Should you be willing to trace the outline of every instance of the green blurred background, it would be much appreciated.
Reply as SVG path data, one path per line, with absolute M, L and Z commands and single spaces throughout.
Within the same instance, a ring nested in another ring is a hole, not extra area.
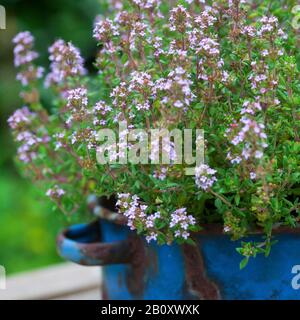
M 103 11 L 101 0 L 88 0 L 82 1 L 66 0 L 62 1 L 58 0 L 34 1 L 9 0 L 0 2 L 5 7 L 7 17 L 6 30 L 0 30 L 0 139 L 2 147 L 0 155 L 0 265 L 4 266 L 9 274 L 36 268 L 60 261 L 55 249 L 55 238 L 58 231 L 70 222 L 59 212 L 52 209 L 52 204 L 36 190 L 32 184 L 20 176 L 14 164 L 15 146 L 12 140 L 6 121 L 10 114 L 16 109 L 22 106 L 22 102 L 19 97 L 20 85 L 15 79 L 16 71 L 13 66 L 12 39 L 17 32 L 24 30 L 30 30 L 36 38 L 36 48 L 40 55 L 38 63 L 48 68 L 48 55 L 47 48 L 56 38 L 62 38 L 78 46 L 87 62 L 87 67 L 92 70 L 92 64 L 96 51 L 96 44 L 92 38 L 92 27 L 95 16 Z

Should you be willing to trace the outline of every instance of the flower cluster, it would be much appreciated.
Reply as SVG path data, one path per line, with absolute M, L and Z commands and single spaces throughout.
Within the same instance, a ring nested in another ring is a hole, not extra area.
M 276 90 L 278 84 L 278 80 L 270 73 L 269 68 L 263 61 L 257 62 L 253 61 L 251 64 L 252 69 L 252 73 L 250 75 L 248 79 L 251 83 L 251 87 L 253 91 L 259 95 L 264 95 L 264 96 L 269 92 L 274 92 L 274 90 Z
M 21 32 L 14 37 L 13 42 L 15 46 L 14 51 L 14 63 L 16 67 L 21 67 L 21 71 L 18 73 L 16 78 L 20 81 L 23 86 L 27 86 L 43 76 L 44 69 L 41 67 L 36 67 L 32 62 L 38 57 L 38 53 L 33 50 L 34 43 L 34 39 L 31 33 L 27 31 L 23 31 L 25 32 Z
M 34 118 L 35 114 L 30 111 L 28 107 L 24 107 L 22 108 L 17 110 L 7 119 L 8 123 L 13 130 L 21 128 L 20 129 L 24 126 L 30 123 L 33 116 Z
M 129 39 L 130 44 L 130 46 L 129 44 L 131 50 L 137 50 L 140 48 L 142 48 L 140 44 L 146 39 L 146 34 L 149 27 L 148 25 L 142 22 L 138 21 L 133 24 L 133 27 L 130 34 L 130 41 Z
M 42 78 L 44 71 L 45 70 L 41 67 L 36 67 L 32 65 L 30 65 L 27 70 L 22 71 L 17 74 L 16 79 L 20 81 L 22 85 L 22 86 L 26 86 L 33 82 L 34 80 Z
M 55 185 L 53 188 L 49 189 L 48 190 L 46 193 L 47 196 L 54 199 L 60 199 L 65 193 L 65 191 L 61 188 L 59 186 Z
M 146 205 L 142 205 L 141 206 L 139 197 L 136 195 L 131 196 L 130 194 L 118 194 L 118 200 L 116 205 L 119 207 L 119 212 L 123 213 L 127 218 L 128 219 L 128 223 L 127 223 L 131 230 L 135 230 L 137 228 L 137 224 L 141 221 L 145 221 L 146 219 L 146 211 L 147 207 Z
M 186 8 L 181 5 L 178 5 L 178 6 L 172 9 L 170 15 L 170 20 L 169 18 L 170 25 L 169 27 L 171 31 L 177 31 L 183 33 L 192 26 L 191 21 L 191 17 Z
M 93 32 L 93 35 L 96 40 L 103 43 L 107 43 L 113 36 L 115 36 L 119 35 L 118 28 L 110 19 L 100 20 L 100 17 L 98 21 L 96 21 Z
M 163 49 L 163 42 L 161 37 L 155 36 L 157 37 L 151 37 L 153 38 L 149 39 L 149 43 L 152 45 L 155 58 L 158 59 L 159 59 L 160 55 L 161 55 L 165 53 Z
M 188 41 L 190 49 L 194 50 L 194 51 L 197 56 L 197 79 L 207 84 L 209 89 L 206 94 L 210 100 L 213 96 L 213 93 L 216 85 L 219 81 L 226 83 L 229 77 L 228 72 L 224 68 L 224 60 L 221 58 L 220 45 L 217 39 L 218 36 L 214 33 L 213 27 L 217 20 L 218 11 L 214 8 L 207 6 L 201 14 L 194 17 L 194 26 L 188 34 Z
M 20 161 L 27 163 L 31 162 L 31 161 L 37 157 L 37 154 L 35 150 L 37 145 L 42 142 L 42 139 L 38 137 L 32 133 L 28 131 L 24 131 L 19 133 L 16 137 L 16 141 L 21 144 L 18 149 L 17 151 Z M 47 137 L 45 137 L 45 142 L 49 141 Z
M 71 114 L 66 121 L 66 125 L 70 125 L 72 121 L 76 121 L 78 122 L 82 121 L 89 115 L 89 111 L 87 108 L 88 104 L 87 89 L 83 87 L 68 90 L 66 94 L 67 100 L 67 106 L 66 104 L 67 110 L 68 110 L 72 113 Z
M 133 3 L 140 7 L 142 9 L 152 9 L 152 10 L 156 8 L 160 5 L 161 1 L 159 0 L 133 0 Z
M 191 215 L 187 215 L 187 209 L 185 208 L 181 208 L 176 210 L 171 214 L 170 228 L 175 230 L 174 235 L 176 238 L 181 237 L 186 240 L 190 237 L 190 232 L 188 231 L 190 227 L 195 225 L 197 223 L 196 222 L 195 218 Z
M 87 89 L 82 87 L 74 89 L 72 89 L 67 92 L 67 107 L 73 109 L 73 108 L 76 109 L 86 108 L 88 104 L 87 91 Z
M 140 72 L 134 71 L 131 75 L 131 79 L 129 83 L 129 86 L 128 90 L 129 92 L 134 91 L 142 92 L 145 90 L 150 89 L 153 87 L 153 83 L 151 79 L 151 75 L 145 72 Z
M 265 37 L 271 36 L 275 38 L 276 37 L 282 38 L 286 38 L 286 34 L 284 32 L 281 28 L 279 28 L 278 18 L 274 16 L 269 17 L 265 16 L 260 19 L 261 27 L 258 31 L 257 34 L 258 36 Z
M 61 148 L 65 144 L 65 140 L 66 134 L 65 132 L 62 132 L 54 134 L 55 144 L 55 151 L 56 151 Z
M 123 9 L 123 5 L 122 1 L 118 0 L 109 0 L 108 2 L 112 10 L 121 10 Z
M 136 195 L 131 196 L 130 194 L 118 194 L 118 199 L 117 204 L 120 213 L 124 214 L 128 220 L 128 225 L 131 230 L 143 230 L 146 234 L 146 239 L 148 243 L 152 240 L 157 240 L 158 236 L 161 232 L 160 228 L 158 226 L 162 219 L 163 218 L 161 212 L 157 211 L 157 212 L 151 214 L 147 214 L 148 206 L 141 204 L 141 199 Z M 170 230 L 165 232 L 169 233 L 169 237 L 180 238 L 187 240 L 190 236 L 190 231 L 191 227 L 195 226 L 197 220 L 191 215 L 187 214 L 186 208 L 181 208 L 174 211 L 170 216 L 169 226 Z
M 172 106 L 176 108 L 183 109 L 185 112 L 195 97 L 191 89 L 192 80 L 190 80 L 190 76 L 183 67 L 178 67 L 169 73 L 167 78 L 161 78 L 156 81 L 153 89 L 153 93 L 156 98 L 160 97 L 162 104 L 166 106 Z
M 242 126 L 232 140 L 231 143 L 235 146 L 242 144 L 243 148 L 241 153 L 241 157 L 239 156 L 232 159 L 230 153 L 228 156 L 232 163 L 240 163 L 243 159 L 247 160 L 251 158 L 260 159 L 263 157 L 263 151 L 268 145 L 266 142 L 267 137 L 264 131 L 265 127 L 264 125 L 246 117 L 241 118 L 241 124 Z
M 55 41 L 53 45 L 49 49 L 49 59 L 51 63 L 50 67 L 51 71 L 47 76 L 45 82 L 46 87 L 53 85 L 62 85 L 68 77 L 74 77 L 82 75 L 86 73 L 84 66 L 84 61 L 80 54 L 80 51 L 74 46 L 70 43 L 66 43 L 64 40 L 58 39 L 60 40 Z
M 254 116 L 258 111 L 262 111 L 262 107 L 260 102 L 259 99 L 256 99 L 256 101 L 252 102 L 248 100 L 246 100 L 243 104 L 243 106 L 240 113 L 242 114 L 240 115 L 244 115 L 246 114 Z
M 178 159 L 178 155 L 177 155 L 174 142 L 170 141 L 170 138 L 166 135 L 162 135 L 162 148 L 160 148 L 160 141 L 159 137 L 154 135 L 154 136 L 151 142 L 151 153 L 149 157 L 154 164 L 159 162 L 160 155 L 162 154 L 162 161 L 167 164 L 171 164 L 175 162 L 176 163 Z
M 153 176 L 155 178 L 161 180 L 165 180 L 167 175 L 168 168 L 166 167 L 163 167 L 159 168 L 160 169 L 154 171 Z
M 25 163 L 29 163 L 38 156 L 37 150 L 40 144 L 49 142 L 49 138 L 47 134 L 43 134 L 41 137 L 37 136 L 35 132 L 31 129 L 32 121 L 36 118 L 36 114 L 31 112 L 27 107 L 23 107 L 23 108 L 16 110 L 12 116 L 8 118 L 8 123 L 13 131 L 15 139 L 19 146 L 17 150 L 18 157 L 21 162 Z
M 98 101 L 94 106 L 92 111 L 93 111 L 94 118 L 93 123 L 94 126 L 103 126 L 107 124 L 107 121 L 105 120 L 105 116 L 110 112 L 112 111 L 112 108 L 105 103 L 105 101 Z
M 240 112 L 242 116 L 238 123 L 233 123 L 226 131 L 225 136 L 231 139 L 231 143 L 234 147 L 232 153 L 232 150 L 228 152 L 227 157 L 231 162 L 233 164 L 239 164 L 243 161 L 249 161 L 255 159 L 260 159 L 264 156 L 263 150 L 268 147 L 267 138 L 265 131 L 265 125 L 262 123 L 258 123 L 255 117 L 257 113 L 259 114 L 262 110 L 262 105 L 258 96 L 255 101 L 246 100 L 243 104 L 242 108 Z M 250 175 L 251 179 L 255 179 L 255 173 L 251 172 Z
M 80 129 L 73 132 L 70 138 L 71 142 L 72 145 L 82 143 L 84 142 L 86 145 L 87 149 L 89 149 L 96 148 L 96 144 L 97 132 L 94 130 L 90 128 L 83 128 L 85 129 Z
M 21 32 L 14 37 L 13 42 L 15 44 L 14 53 L 15 57 L 14 58 L 14 63 L 16 67 L 30 63 L 38 57 L 38 53 L 32 50 L 34 43 L 34 39 L 31 33 L 27 31 L 23 31 L 25 32 Z
M 213 185 L 217 180 L 216 176 L 215 178 L 216 170 L 212 169 L 208 166 L 204 164 L 195 168 L 195 180 L 197 187 L 205 191 L 212 187 Z
M 209 28 L 210 27 L 214 26 L 217 20 L 216 16 L 217 12 L 214 8 L 207 6 L 200 14 L 195 16 L 194 21 L 196 26 L 201 28 L 199 29 L 201 30 L 205 30 Z

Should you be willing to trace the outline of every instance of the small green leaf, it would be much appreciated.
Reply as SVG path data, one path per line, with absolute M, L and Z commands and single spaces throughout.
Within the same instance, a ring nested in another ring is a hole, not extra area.
M 235 200 L 235 204 L 238 206 L 239 206 L 240 200 L 240 194 L 236 194 L 234 200 Z
M 249 261 L 249 257 L 245 257 L 240 263 L 240 270 L 244 269 L 247 265 Z

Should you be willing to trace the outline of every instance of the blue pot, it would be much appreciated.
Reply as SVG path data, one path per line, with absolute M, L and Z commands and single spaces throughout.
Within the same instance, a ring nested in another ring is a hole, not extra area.
M 245 269 L 240 270 L 239 265 L 241 257 L 235 250 L 237 243 L 230 240 L 228 236 L 214 232 L 203 235 L 194 235 L 198 246 L 183 245 L 159 246 L 154 243 L 148 244 L 125 226 L 101 219 L 91 224 L 74 225 L 60 235 L 58 239 L 58 248 L 60 255 L 66 259 L 82 265 L 95 266 L 103 266 L 104 277 L 103 290 L 103 299 L 174 299 L 178 300 L 193 299 L 300 299 L 300 292 L 298 282 L 299 276 L 291 271 L 300 272 L 300 267 L 293 267 L 300 264 L 300 236 L 296 233 L 275 235 L 279 242 L 273 247 L 269 257 L 260 256 L 251 260 Z M 259 240 L 255 236 L 248 240 Z

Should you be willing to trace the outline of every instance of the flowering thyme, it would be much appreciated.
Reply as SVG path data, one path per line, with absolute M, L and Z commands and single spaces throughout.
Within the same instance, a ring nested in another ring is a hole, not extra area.
M 105 117 L 108 113 L 112 111 L 112 108 L 109 106 L 103 101 L 98 101 L 94 106 L 92 111 L 94 116 L 94 118 L 93 122 L 94 126 L 103 126 L 107 124 Z
M 197 167 L 195 169 L 195 180 L 197 187 L 202 189 L 205 191 L 212 187 L 213 185 L 217 180 L 217 179 L 215 176 L 216 170 L 212 169 L 208 166 L 204 164 Z
M 154 171 L 153 177 L 157 179 L 162 180 L 162 181 L 166 179 L 168 168 L 166 167 L 162 167 L 159 169 Z
M 22 86 L 27 86 L 43 76 L 44 69 L 42 67 L 33 65 L 33 61 L 38 57 L 38 53 L 33 50 L 34 43 L 34 39 L 31 33 L 27 31 L 23 31 L 25 32 L 21 32 L 14 37 L 13 42 L 15 46 L 14 51 L 14 63 L 16 67 L 20 67 L 21 69 L 16 78 L 18 80 L 21 82 Z
M 46 87 L 53 85 L 59 85 L 63 84 L 65 80 L 69 77 L 73 77 L 83 75 L 87 72 L 84 67 L 84 61 L 80 54 L 80 51 L 70 43 L 67 43 L 60 39 L 55 41 L 53 45 L 49 48 L 49 59 L 51 62 L 50 67 L 51 71 L 47 76 L 45 82 Z
M 27 31 L 23 31 L 25 32 L 21 32 L 14 37 L 13 42 L 15 44 L 14 53 L 15 57 L 14 58 L 14 63 L 16 67 L 18 67 L 22 65 L 25 65 L 30 63 L 38 57 L 38 53 L 32 50 L 34 43 L 34 39 L 31 33 Z
M 266 141 L 267 137 L 264 131 L 265 127 L 264 124 L 258 123 L 254 120 L 245 116 L 241 118 L 239 126 L 232 129 L 228 129 L 226 135 L 230 134 L 234 132 L 235 133 L 231 141 L 232 145 L 236 146 L 240 153 L 237 157 L 233 157 L 231 152 L 228 153 L 228 159 L 230 159 L 231 163 L 241 163 L 242 159 L 246 160 L 253 159 L 261 159 L 263 156 L 263 150 L 269 146 Z M 251 109 L 247 109 L 250 114 L 252 113 Z M 241 112 L 245 113 L 244 108 Z M 258 107 L 259 105 L 255 106 Z
M 15 140 L 19 145 L 17 152 L 19 160 L 24 163 L 31 163 L 38 155 L 38 149 L 39 145 L 48 143 L 50 138 L 47 134 L 42 134 L 39 136 L 31 129 L 32 121 L 36 119 L 36 114 L 31 112 L 27 107 L 23 107 L 23 108 L 16 110 L 12 116 L 8 118 L 8 123 L 12 130 L 14 134 Z
M 170 228 L 174 230 L 174 234 L 175 238 L 181 237 L 186 240 L 190 237 L 190 232 L 188 231 L 190 227 L 195 225 L 197 223 L 196 222 L 195 218 L 191 215 L 187 215 L 187 209 L 185 208 L 181 208 L 176 210 L 171 214 Z
M 115 36 L 119 35 L 118 28 L 110 19 L 100 20 L 100 17 L 96 22 L 94 28 L 93 34 L 94 38 L 100 42 L 105 43 L 111 40 L 112 37 Z
M 28 107 L 24 107 L 22 108 L 17 110 L 13 113 L 14 114 L 7 119 L 8 123 L 12 129 L 16 129 L 21 128 L 25 125 L 29 124 L 31 121 L 31 119 L 36 115 L 30 111 Z
M 56 185 L 52 188 L 47 190 L 46 195 L 50 197 L 50 198 L 57 199 L 61 198 L 65 193 L 65 191 Z
M 130 194 L 118 194 L 118 199 L 117 204 L 120 213 L 124 214 L 128 220 L 127 224 L 131 230 L 143 230 L 146 234 L 146 241 L 151 242 L 152 240 L 156 241 L 161 231 L 158 227 L 163 218 L 160 212 L 158 211 L 152 214 L 147 213 L 149 206 L 141 204 L 140 198 L 136 195 L 131 196 Z M 191 215 L 187 214 L 186 208 L 180 208 L 171 213 L 169 222 L 168 229 L 164 231 L 169 237 L 185 239 L 186 241 L 190 236 L 190 230 L 196 223 L 196 219 Z
M 139 200 L 140 200 L 138 196 L 136 195 L 131 196 L 130 194 L 118 194 L 118 201 L 116 205 L 119 207 L 120 212 L 121 212 L 127 217 L 128 221 L 128 223 L 127 223 L 131 230 L 135 230 L 137 228 L 137 224 L 141 222 L 145 222 L 146 218 L 146 214 L 145 211 L 148 207 L 140 204 Z
M 169 27 L 171 31 L 177 31 L 181 33 L 185 32 L 185 31 L 191 27 L 191 17 L 187 10 L 182 5 L 178 5 L 178 6 L 174 8 L 171 10 L 170 19 L 170 25 Z
M 160 244 L 191 242 L 191 234 L 202 224 L 212 221 L 224 224 L 224 232 L 237 239 L 245 235 L 258 225 L 268 231 L 267 238 L 271 244 L 270 232 L 274 224 L 298 225 L 299 205 L 296 195 L 299 182 L 299 71 L 296 64 L 299 58 L 293 30 L 287 24 L 288 34 L 280 28 L 280 20 L 272 15 L 281 5 L 274 3 L 269 8 L 267 17 L 260 14 L 265 11 L 265 3 L 257 4 L 254 10 L 252 1 L 237 0 L 197 1 L 187 0 L 174 5 L 173 1 L 146 0 L 108 0 L 111 10 L 108 16 L 97 16 L 91 34 L 99 48 L 96 59 L 97 74 L 87 75 L 79 50 L 70 43 L 60 39 L 49 48 L 50 72 L 44 81 L 56 97 L 45 110 L 39 98 L 38 80 L 42 75 L 42 69 L 34 64 L 38 55 L 34 50 L 34 38 L 28 31 L 14 37 L 15 64 L 18 69 L 17 78 L 24 87 L 21 96 L 27 106 L 15 112 L 8 121 L 17 144 L 20 167 L 40 185 L 51 190 L 47 193 L 63 212 L 74 212 L 81 209 L 84 197 L 91 193 L 112 195 L 119 191 L 118 207 L 120 212 L 127 217 L 129 227 L 146 237 L 147 242 L 154 241 Z M 152 129 L 169 133 L 174 130 L 204 129 L 206 140 L 178 148 L 176 136 L 150 136 Z M 185 148 L 204 145 L 205 164 L 195 164 L 192 150 L 187 158 Z M 98 139 L 97 132 L 101 129 L 109 129 L 118 135 L 118 140 L 108 145 Z M 186 175 L 190 165 L 195 171 L 195 177 Z M 139 160 L 125 166 L 130 155 Z M 99 153 L 111 161 L 102 162 Z M 268 250 L 262 244 L 260 251 Z
M 182 67 L 178 67 L 174 70 L 169 73 L 167 78 L 161 78 L 156 81 L 153 88 L 153 94 L 157 99 L 159 96 L 163 105 L 168 106 L 174 107 L 186 111 L 195 97 L 191 89 L 192 82 L 190 79 L 190 75 Z

